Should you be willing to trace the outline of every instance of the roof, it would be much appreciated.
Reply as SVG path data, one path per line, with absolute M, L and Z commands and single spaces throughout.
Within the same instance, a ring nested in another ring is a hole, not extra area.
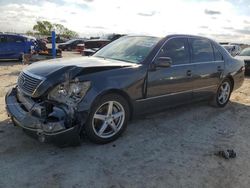
M 0 33 L 0 36 L 4 36 L 2 35 L 7 36 L 17 36 L 25 38 L 34 39 L 35 41 L 35 37 L 33 37 L 25 35 L 19 34 L 5 33 Z
M 207 39 L 211 40 L 211 39 L 206 37 L 197 35 L 183 34 L 170 34 L 172 35 L 167 35 L 166 38 L 179 37 L 192 37 L 190 38 L 194 37 Z
M 212 40 L 212 39 L 205 37 L 197 35 L 183 34 L 170 34 L 168 35 L 167 35 L 164 37 L 149 35 L 125 35 L 127 36 L 134 37 L 138 37 L 142 36 L 140 37 L 146 36 L 150 37 L 165 38 L 181 37 L 194 37 L 207 39 Z

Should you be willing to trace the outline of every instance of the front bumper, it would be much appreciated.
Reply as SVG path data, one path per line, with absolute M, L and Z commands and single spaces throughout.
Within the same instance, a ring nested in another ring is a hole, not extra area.
M 39 105 L 33 101 L 27 99 L 21 98 L 18 94 L 17 88 L 12 88 L 7 94 L 5 99 L 6 105 L 6 109 L 8 114 L 11 118 L 14 124 L 22 128 L 29 135 L 36 138 L 42 142 L 51 142 L 62 145 L 66 145 L 71 144 L 69 145 L 80 143 L 79 126 L 73 126 L 69 128 L 65 127 L 63 119 L 57 121 L 53 120 L 53 121 L 47 119 L 43 117 L 39 117 L 42 113 L 42 107 L 39 107 Z M 58 127 L 60 128 L 53 129 L 49 132 L 49 127 Z

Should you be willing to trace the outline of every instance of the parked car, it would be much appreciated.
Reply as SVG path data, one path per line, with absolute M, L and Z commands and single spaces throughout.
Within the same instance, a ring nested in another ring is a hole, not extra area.
M 62 37 L 61 38 L 58 34 L 56 37 L 56 43 L 64 43 L 69 40 L 69 39 Z M 50 36 L 46 38 L 47 42 L 48 43 L 52 43 L 52 37 Z
M 84 50 L 83 48 L 82 55 L 84 56 L 88 56 L 92 55 L 101 48 L 105 46 L 106 45 L 111 42 L 110 40 L 106 39 L 93 39 L 85 41 L 84 46 Z
M 241 52 L 241 47 L 237 45 L 222 45 L 233 57 L 237 55 Z
M 59 49 L 64 50 L 70 51 L 75 50 L 78 44 L 84 44 L 85 40 L 86 39 L 72 39 L 64 43 L 59 44 L 58 47 Z
M 250 47 L 243 49 L 241 53 L 240 54 L 236 56 L 236 58 L 244 61 L 245 65 L 245 74 L 250 74 Z
M 25 54 L 29 53 L 34 49 L 36 40 L 35 38 L 22 35 L 14 34 L 0 34 L 0 59 L 17 59 L 21 60 L 22 59 L 22 55 Z
M 82 52 L 83 52 L 85 48 L 85 44 L 83 42 L 82 44 L 78 44 L 76 48 L 76 51 L 82 54 Z M 86 42 L 86 41 L 85 40 L 85 42 Z
M 83 57 L 84 56 L 88 56 L 92 55 L 97 51 L 109 43 L 125 35 L 117 34 L 109 34 L 97 39 L 92 39 L 85 41 L 84 46 L 80 44 L 77 48 L 78 48 L 78 51 L 82 52 Z
M 49 141 L 73 143 L 78 142 L 81 134 L 85 135 L 94 143 L 107 143 L 116 139 L 125 131 L 128 121 L 135 115 L 157 111 L 192 101 L 209 100 L 215 107 L 224 107 L 228 102 L 232 91 L 240 87 L 244 79 L 244 63 L 230 56 L 226 50 L 213 40 L 197 36 L 179 35 L 170 35 L 163 38 L 144 36 L 125 36 L 109 44 L 90 57 L 81 57 L 77 58 L 35 63 L 25 68 L 19 75 L 17 86 L 10 90 L 6 96 L 6 108 L 15 125 L 22 127 L 25 131 L 36 136 L 41 142 Z

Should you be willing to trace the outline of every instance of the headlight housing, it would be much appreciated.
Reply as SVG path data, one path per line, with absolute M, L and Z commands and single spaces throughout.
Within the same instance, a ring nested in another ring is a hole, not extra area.
M 64 82 L 56 86 L 48 95 L 48 99 L 53 100 L 54 100 L 61 103 L 65 103 L 69 105 L 75 104 L 81 101 L 81 99 L 85 96 L 91 85 L 91 82 L 89 81 L 82 81 L 82 82 L 77 79 L 75 79 L 75 80 L 67 82 Z

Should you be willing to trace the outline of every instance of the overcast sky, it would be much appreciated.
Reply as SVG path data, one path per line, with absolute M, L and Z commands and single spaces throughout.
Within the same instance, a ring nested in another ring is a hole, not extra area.
M 36 21 L 41 20 L 47 20 L 56 23 L 60 23 L 72 30 L 76 31 L 81 35 L 99 35 L 105 33 L 114 33 L 147 34 L 161 36 L 174 33 L 191 34 L 197 34 L 210 37 L 220 41 L 243 42 L 250 43 L 250 0 L 0 0 L 0 31 L 24 32 L 31 30 Z

